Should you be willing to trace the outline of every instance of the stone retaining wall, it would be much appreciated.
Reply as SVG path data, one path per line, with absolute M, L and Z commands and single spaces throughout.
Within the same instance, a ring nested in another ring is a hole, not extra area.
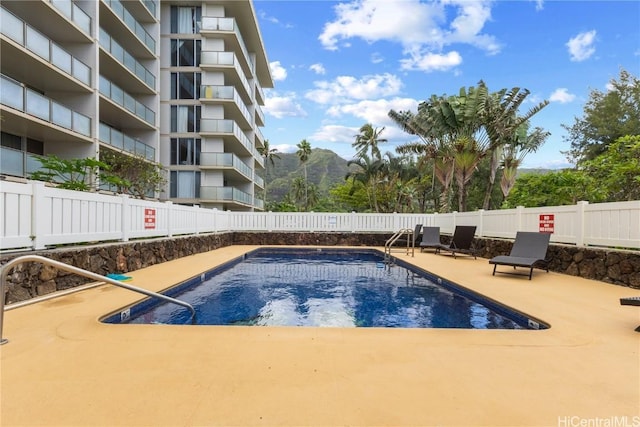
M 333 246 L 383 246 L 390 234 L 372 233 L 259 233 L 237 232 L 161 239 L 47 250 L 28 252 L 32 255 L 40 255 L 103 275 L 111 273 L 125 273 L 160 263 L 230 245 L 310 245 Z M 577 276 L 633 288 L 640 289 L 640 252 L 576 247 L 565 245 L 550 245 L 547 255 L 550 271 Z M 8 276 L 6 303 L 12 303 L 81 285 L 87 282 L 86 278 L 37 263 L 29 262 L 16 266 Z M 475 241 L 478 257 L 488 258 L 509 253 L 512 245 L 511 240 L 496 240 L 479 238 Z M 0 256 L 1 264 L 26 253 L 13 253 Z M 443 243 L 448 242 L 448 237 L 442 236 Z

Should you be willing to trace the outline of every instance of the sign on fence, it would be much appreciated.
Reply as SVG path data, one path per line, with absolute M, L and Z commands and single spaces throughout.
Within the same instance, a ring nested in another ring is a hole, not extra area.
M 546 233 L 554 233 L 554 214 L 540 214 L 539 217 L 539 232 Z
M 145 208 L 144 211 L 144 228 L 147 229 L 155 229 L 156 227 L 156 210 L 152 208 Z

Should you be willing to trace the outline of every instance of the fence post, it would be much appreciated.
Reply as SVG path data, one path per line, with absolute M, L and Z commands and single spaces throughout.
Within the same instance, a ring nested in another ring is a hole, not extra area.
M 45 205 L 45 184 L 41 181 L 33 181 L 32 184 L 31 222 L 31 228 L 32 248 L 35 250 L 45 249 L 43 238 L 47 228 L 44 222 L 45 218 L 51 219 L 52 212 L 47 213 L 44 209 Z
M 589 202 L 587 201 L 578 201 L 576 205 L 576 246 L 580 247 L 585 246 L 585 209 Z
M 477 236 L 479 237 L 483 237 L 484 235 L 484 230 L 483 232 L 484 226 L 484 209 L 479 209 L 478 212 L 478 219 Z
M 218 233 L 218 210 L 217 208 L 213 208 L 212 210 L 211 208 L 211 214 L 213 217 L 213 231 L 214 233 Z
M 354 211 L 352 211 L 350 216 L 349 218 L 350 224 L 350 228 L 352 233 L 355 233 L 355 225 L 354 227 L 355 220 L 355 216 L 356 212 Z
M 163 203 L 165 203 L 167 210 L 167 237 L 171 238 L 172 236 L 173 238 L 173 228 L 174 228 L 172 223 L 174 217 L 173 204 L 171 201 L 167 201 Z
M 129 202 L 129 196 L 125 194 L 121 194 L 120 196 L 122 200 L 121 217 L 122 234 L 121 241 L 125 242 L 129 241 L 130 232 L 131 228 L 131 208 Z

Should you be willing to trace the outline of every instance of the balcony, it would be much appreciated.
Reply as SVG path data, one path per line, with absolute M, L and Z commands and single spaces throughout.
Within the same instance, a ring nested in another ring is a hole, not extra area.
M 231 86 L 201 86 L 200 91 L 200 101 L 204 104 L 214 102 L 224 104 L 225 117 L 234 121 L 240 125 L 243 129 L 250 129 L 252 126 L 251 114 L 241 98 L 237 90 Z
M 264 126 L 265 124 L 265 117 L 263 112 L 261 108 L 258 104 L 255 104 L 255 122 L 256 126 Z
M 124 127 L 132 128 L 155 129 L 155 112 L 150 109 L 117 86 L 102 76 L 100 76 L 100 81 L 99 88 L 100 94 L 111 102 L 103 102 L 102 97 L 100 105 L 101 117 L 112 123 L 118 123 Z
M 0 147 L 0 169 L 4 175 L 8 175 L 27 178 L 32 173 L 40 169 L 42 164 L 36 159 L 34 155 L 26 152 L 5 147 Z
M 245 182 L 251 182 L 252 172 L 251 168 L 247 165 L 237 156 L 231 153 L 221 153 L 201 152 L 200 157 L 200 169 L 205 170 L 225 170 L 225 177 L 229 177 L 232 181 Z
M 263 189 L 264 187 L 264 179 L 261 177 L 257 175 L 254 176 L 254 181 L 255 185 Z
M 254 155 L 257 151 L 239 126 L 233 120 L 211 119 L 202 118 L 200 124 L 200 134 L 203 136 L 209 136 L 222 137 L 225 142 L 225 151 L 234 153 L 242 157 L 249 155 Z
M 3 7 L 0 10 L 0 31 L 2 35 L 2 43 L 0 47 L 2 53 L 3 71 L 8 74 L 21 77 L 22 82 L 45 91 L 76 92 L 82 91 L 91 94 L 91 68 L 87 65 L 69 53 L 59 45 L 29 25 Z M 43 76 L 48 76 L 44 80 Z
M 225 50 L 243 54 L 239 56 L 241 65 L 246 76 L 254 76 L 254 67 L 244 41 L 238 27 L 235 19 L 231 17 L 209 17 L 203 16 L 202 19 L 201 33 L 203 37 L 208 37 L 212 36 L 223 39 L 225 43 Z
M 256 96 L 255 98 L 256 104 L 261 105 L 265 105 L 265 96 L 264 91 L 257 79 L 254 79 L 255 85 L 255 92 Z
M 200 186 L 200 198 L 202 202 L 213 203 L 232 203 L 247 206 L 252 206 L 253 196 L 234 187 L 224 186 L 226 187 L 212 186 Z
M 27 136 L 38 139 L 63 140 L 73 139 L 70 135 L 75 134 L 77 139 L 91 142 L 91 118 L 83 114 L 70 109 L 56 101 L 28 88 L 4 75 L 0 75 L 0 102 L 2 106 L 3 130 L 10 132 L 13 127 L 22 128 L 21 133 L 27 131 Z M 23 113 L 38 120 L 32 120 L 19 113 Z
M 205 71 L 223 71 L 226 84 L 236 87 L 241 93 L 242 98 L 250 100 L 253 99 L 249 83 L 237 57 L 233 52 L 213 51 L 202 51 L 201 54 L 200 68 Z
M 132 55 L 139 58 L 154 59 L 156 56 L 156 41 L 124 6 L 120 0 L 102 0 L 100 4 L 101 8 L 101 26 L 109 29 L 112 34 L 117 34 L 121 37 L 120 42 L 128 48 Z
M 127 84 L 131 87 L 124 87 L 125 90 L 150 94 L 155 93 L 156 83 L 156 77 L 134 57 L 129 53 L 114 39 L 107 33 L 104 29 L 100 28 L 99 39 L 100 48 L 111 55 L 101 55 L 101 73 L 108 74 L 111 76 L 121 76 L 123 71 L 129 71 L 131 75 L 136 76 L 140 83 L 136 84 L 132 84 L 132 79 L 128 78 L 122 78 L 117 82 L 123 85 Z
M 115 148 L 144 158 L 150 161 L 155 161 L 155 148 L 146 144 L 139 140 L 123 133 L 103 123 L 99 123 L 99 140 L 103 143 Z

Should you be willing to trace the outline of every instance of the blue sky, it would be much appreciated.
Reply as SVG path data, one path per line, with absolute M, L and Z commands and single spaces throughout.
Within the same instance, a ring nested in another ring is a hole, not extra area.
M 556 1 L 394 0 L 314 1 L 253 0 L 276 87 L 266 90 L 264 137 L 281 152 L 295 152 L 295 145 L 305 138 L 315 148 L 327 148 L 348 159 L 355 153 L 352 145 L 360 127 L 367 122 L 384 129 L 382 136 L 389 141 L 379 146 L 381 150 L 395 152 L 395 147 L 416 139 L 401 131 L 387 116 L 389 109 L 417 111 L 417 104 L 433 95 L 454 95 L 463 87 L 473 86 L 483 79 L 491 91 L 514 87 L 527 88 L 531 93 L 521 111 L 545 99 L 551 102 L 530 122 L 552 133 L 543 147 L 526 157 L 523 167 L 557 168 L 570 166 L 562 152 L 570 148 L 563 138 L 567 134 L 560 124 L 572 125 L 575 117 L 581 117 L 584 105 L 592 89 L 606 91 L 610 79 L 618 79 L 621 68 L 640 76 L 640 1 Z

